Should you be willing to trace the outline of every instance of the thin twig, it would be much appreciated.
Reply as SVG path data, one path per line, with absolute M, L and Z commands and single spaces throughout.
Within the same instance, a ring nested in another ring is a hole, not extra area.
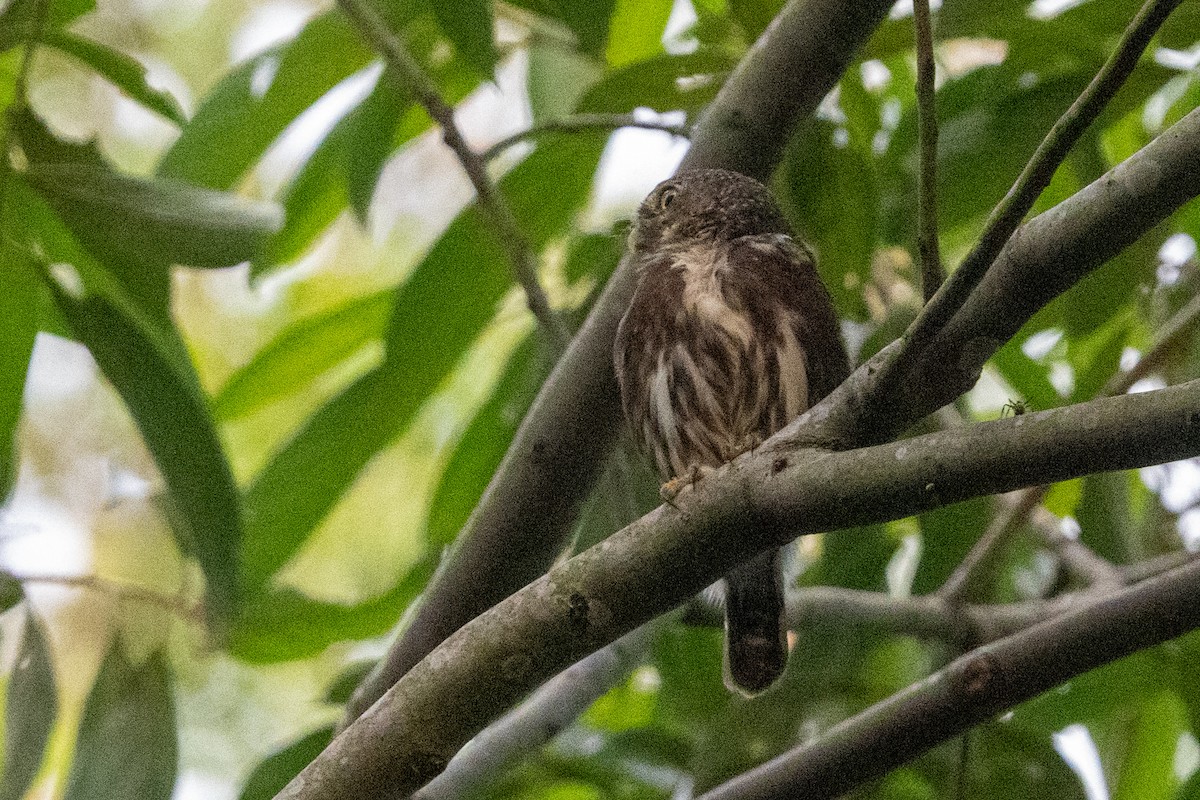
M 903 598 L 894 597 L 884 592 L 835 587 L 803 587 L 788 593 L 786 604 L 786 625 L 800 632 L 816 624 L 864 628 L 959 646 L 968 643 L 979 645 L 1001 638 L 1110 594 L 1111 588 L 1089 586 L 1048 599 L 1034 599 L 1001 604 L 972 603 L 954 607 L 939 593 Z M 1197 558 L 1194 554 L 1175 552 L 1120 568 L 1118 572 L 1122 584 L 1131 586 L 1184 565 Z M 724 615 L 718 607 L 698 596 L 686 608 L 681 622 L 692 626 L 720 627 Z
M 913 4 L 917 59 L 917 79 L 916 86 L 918 130 L 920 154 L 918 205 L 918 244 L 920 253 L 922 290 L 926 303 L 930 300 L 946 279 L 941 257 L 938 231 L 937 206 L 937 144 L 938 132 L 935 97 L 935 64 L 929 0 L 915 0 Z
M 1180 341 L 1183 337 L 1191 332 L 1200 319 L 1200 294 L 1175 313 L 1161 330 L 1155 343 L 1133 367 L 1114 376 L 1105 386 L 1102 391 L 1107 395 L 1124 394 L 1138 381 L 1145 377 L 1160 365 L 1167 355 Z
M 1032 529 L 1038 534 L 1044 545 L 1053 550 L 1067 571 L 1088 585 L 1100 589 L 1112 589 L 1124 584 L 1121 573 L 1114 564 L 1096 553 L 1081 541 L 1069 537 L 1062 531 L 1059 518 L 1040 505 L 1031 512 Z
M 338 0 L 338 4 L 364 37 L 383 57 L 391 71 L 442 129 L 444 141 L 456 155 L 477 193 L 479 207 L 491 225 L 512 266 L 516 278 L 523 288 L 530 309 L 557 352 L 563 352 L 570 338 L 566 326 L 551 307 L 537 276 L 537 257 L 511 210 L 487 174 L 486 162 L 468 146 L 454 119 L 454 109 L 444 99 L 433 81 L 380 16 L 364 0 Z
M 201 625 L 206 625 L 206 617 L 201 605 L 190 606 L 178 597 L 163 594 L 137 586 L 120 582 L 94 575 L 24 575 L 6 572 L 6 576 L 22 584 L 34 583 L 89 590 L 124 601 L 131 601 L 160 607 L 183 620 Z
M 1018 528 L 1044 496 L 1045 487 L 1037 486 L 1016 492 L 1013 502 L 1007 505 L 995 516 L 985 532 L 938 590 L 937 595 L 953 605 L 961 604 L 971 597 L 982 581 L 980 577 L 988 572 L 988 566 L 993 562 L 1010 533 Z
M 616 130 L 629 127 L 661 131 L 683 138 L 689 137 L 687 125 L 640 119 L 631 114 L 584 113 L 554 120 L 549 120 L 532 125 L 528 128 L 504 138 L 492 145 L 481 154 L 480 158 L 486 162 L 493 159 L 506 149 L 520 142 L 550 132 L 569 132 L 599 130 Z
M 1077 140 L 1105 107 L 1131 73 L 1155 32 L 1181 0 L 1147 0 L 1127 28 L 1114 52 L 1082 93 L 1052 127 L 1004 198 L 991 213 L 978 242 L 951 276 L 926 305 L 906 333 L 906 345 L 887 368 L 889 380 L 880 380 L 880 390 L 887 394 L 892 380 L 900 379 L 911 363 L 917 360 L 928 342 L 957 312 L 1006 244 Z

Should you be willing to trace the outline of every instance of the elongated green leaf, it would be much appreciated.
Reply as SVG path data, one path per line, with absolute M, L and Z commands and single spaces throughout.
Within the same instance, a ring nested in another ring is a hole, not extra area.
M 215 622 L 229 618 L 238 592 L 238 554 L 242 530 L 239 497 L 203 395 L 182 343 L 152 320 L 124 295 L 114 278 L 82 250 L 47 205 L 19 182 L 10 187 L 31 251 L 45 255 L 44 269 L 52 263 L 73 265 L 81 285 L 47 279 L 56 304 L 77 337 L 84 343 L 127 405 L 168 486 L 183 522 L 180 545 L 197 556 L 208 582 L 208 608 Z
M 38 0 L 12 0 L 0 14 L 0 53 L 23 41 L 32 39 L 31 28 L 34 24 Z M 49 3 L 46 25 L 46 31 L 55 31 L 95 8 L 95 0 L 57 0 Z
M 1175 754 L 1180 735 L 1187 729 L 1181 702 L 1173 692 L 1164 691 L 1135 707 L 1133 718 L 1121 738 L 1122 755 L 1113 800 L 1168 800 L 1174 796 L 1179 786 L 1174 770 Z
M 531 338 L 520 345 L 510 358 L 504 374 L 459 441 L 446 467 L 430 505 L 427 517 L 427 536 L 431 545 L 444 545 L 452 542 L 482 495 L 545 376 L 546 368 L 539 359 L 535 341 Z
M 313 19 L 294 40 L 266 51 L 233 71 L 211 92 L 158 167 L 160 175 L 215 189 L 229 189 L 298 115 L 339 82 L 368 64 L 373 56 L 354 29 L 335 11 Z
M 13 607 L 24 598 L 23 588 L 20 582 L 14 577 L 8 574 L 0 572 L 0 613 L 8 610 Z
M 239 796 L 239 800 L 271 800 L 306 766 L 329 744 L 335 732 L 332 725 L 314 731 L 263 760 L 252 772 Z
M 38 328 L 37 309 L 41 287 L 31 260 L 8 240 L 0 240 L 0 320 L 4 320 L 0 326 L 0 497 L 6 496 L 15 476 L 13 439 L 22 406 L 22 397 L 29 360 Z
M 695 112 L 713 98 L 735 64 L 735 59 L 726 52 L 709 49 L 702 49 L 693 53 L 681 55 L 661 55 L 631 64 L 607 75 L 587 91 L 576 111 L 588 112 L 628 113 L 639 107 L 648 107 L 661 112 L 679 109 Z
M 263 470 L 247 492 L 248 532 L 245 553 L 248 586 L 254 587 L 283 565 L 352 483 L 370 458 L 399 434 L 432 391 L 439 385 L 494 313 L 496 304 L 511 284 L 509 264 L 488 226 L 473 205 L 459 216 L 397 293 L 387 337 L 387 361 L 323 407 Z M 546 141 L 500 183 L 518 221 L 535 245 L 540 246 L 571 221 L 574 211 L 585 201 L 601 148 L 595 136 Z
M 662 37 L 673 6 L 672 0 L 616 0 L 605 52 L 605 59 L 611 67 L 617 68 L 648 59 L 662 52 Z
M 224 267 L 252 258 L 283 223 L 279 207 L 166 179 L 141 179 L 81 164 L 32 166 L 24 178 L 47 198 L 85 245 L 102 253 L 137 252 L 143 260 L 203 267 Z
M 430 4 L 438 23 L 463 59 L 472 65 L 486 80 L 492 78 L 498 56 L 494 41 L 492 0 L 437 0 Z
M 21 800 L 37 773 L 43 760 L 44 750 L 57 714 L 57 700 L 53 669 L 48 648 L 39 625 L 31 611 L 27 618 L 21 647 L 9 681 L 5 712 L 3 773 L 0 777 L 0 800 Z
M 46 43 L 82 61 L 111 82 L 132 99 L 178 125 L 183 125 L 186 121 L 183 111 L 175 97 L 166 91 L 152 88 L 147 82 L 146 68 L 134 58 L 102 44 L 65 31 L 52 31 L 43 38 Z
M 285 330 L 262 350 L 249 364 L 234 373 L 213 401 L 214 414 L 220 419 L 231 420 L 251 413 L 276 400 L 302 388 L 318 376 L 356 352 L 369 342 L 382 338 L 393 303 L 393 292 L 389 290 L 357 299 L 327 313 L 299 321 Z
M 367 97 L 334 125 L 287 188 L 283 199 L 287 223 L 252 267 L 252 274 L 256 277 L 298 257 L 341 214 L 348 203 L 360 221 L 364 221 L 380 175 L 388 157 L 399 147 L 430 127 L 431 120 L 424 110 L 415 105 L 393 75 L 384 71 Z M 460 59 L 435 57 L 439 46 L 446 44 L 432 20 L 423 16 L 411 19 L 405 14 L 404 37 L 414 57 L 426 68 L 448 102 L 457 103 L 479 84 L 478 75 Z
M 571 113 L 584 93 L 603 73 L 602 66 L 592 59 L 582 56 L 575 50 L 556 42 L 535 42 L 529 48 L 529 62 L 527 84 L 532 122 L 536 123 L 563 118 Z
M 232 632 L 229 651 L 238 658 L 251 663 L 270 663 L 312 657 L 336 642 L 379 636 L 394 626 L 406 607 L 420 594 L 438 563 L 439 553 L 431 553 L 415 565 L 392 589 L 377 597 L 352 605 L 318 601 L 292 589 L 284 589 L 262 593 L 248 601 Z
M 144 800 L 170 800 L 175 782 L 177 755 L 174 704 L 169 674 L 163 655 L 157 652 L 142 667 L 135 667 L 124 655 L 119 642 L 115 642 L 103 664 L 85 706 L 64 800 L 113 800 L 117 798 Z
M 227 616 L 236 601 L 238 580 L 238 544 L 241 532 L 240 511 L 236 489 L 215 430 L 193 376 L 180 377 L 144 325 L 139 325 L 106 299 L 95 296 L 78 301 L 55 286 L 55 298 L 66 319 L 125 401 L 166 481 L 186 525 L 185 550 L 195 553 L 206 575 L 210 596 L 209 609 L 219 619 Z
M 779 195 L 786 214 L 801 237 L 812 244 L 817 254 L 817 265 L 841 315 L 861 321 L 868 318 L 862 289 L 870 279 L 872 257 L 875 250 L 879 194 L 872 157 L 853 141 L 838 148 L 833 141 L 834 125 L 822 121 L 805 126 L 790 145 L 778 175 Z
M 515 0 L 512 4 L 532 11 L 563 24 L 574 34 L 575 39 L 572 43 L 580 53 L 595 57 L 603 55 L 606 42 L 611 32 L 616 35 L 634 31 L 658 42 L 662 32 L 662 25 L 655 31 L 652 24 L 647 26 L 633 23 L 649 21 L 654 15 L 626 19 L 619 22 L 612 18 L 615 9 L 623 4 L 618 0 L 593 0 L 589 2 L 561 2 L 557 0 Z M 624 5 L 634 6 L 654 6 L 656 12 L 664 0 L 631 0 Z M 663 14 L 661 21 L 664 25 L 667 17 Z M 666 2 L 668 14 L 671 3 Z

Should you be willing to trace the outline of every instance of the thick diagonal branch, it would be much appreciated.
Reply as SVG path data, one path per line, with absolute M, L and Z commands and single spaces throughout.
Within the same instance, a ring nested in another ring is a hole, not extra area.
M 615 331 L 632 291 L 632 271 L 625 264 L 619 267 L 585 323 L 539 393 L 501 465 L 462 533 L 453 555 L 442 574 L 428 590 L 415 620 L 347 705 L 346 720 L 353 720 L 438 644 L 466 622 L 543 573 L 561 549 L 580 508 L 599 475 L 618 432 L 620 409 L 611 356 Z M 696 126 L 684 168 L 721 167 L 764 178 L 772 171 L 795 124 L 812 112 L 837 81 L 855 53 L 891 8 L 892 0 L 792 0 L 738 67 Z
M 895 391 L 881 392 L 880 378 L 908 343 L 904 338 L 892 343 L 863 365 L 830 396 L 787 429 L 788 442 L 842 446 L 885 440 L 974 386 L 985 362 L 1038 310 L 1110 259 L 1200 193 L 1200 109 L 1194 110 L 1129 159 L 1071 197 L 1020 227 L 958 311 L 935 332 L 905 368 L 903 381 Z
M 831 729 L 812 744 L 791 751 L 706 793 L 700 800 L 772 800 L 783 797 L 816 800 L 836 797 L 885 773 L 996 714 L 1100 665 L 1178 636 L 1200 626 L 1200 604 L 1194 601 L 1200 586 L 1200 563 L 1195 561 L 962 656 L 937 673 Z
M 753 555 L 786 542 L 796 535 L 883 522 L 958 501 L 1107 470 L 1132 468 L 1200 455 L 1200 381 L 1158 391 L 1105 399 L 846 452 L 764 449 L 743 457 L 675 499 L 679 508 L 662 507 L 560 566 L 463 627 L 412 670 L 297 777 L 279 797 L 306 800 L 392 797 L 409 793 L 437 774 L 459 747 L 533 687 L 593 651 L 674 606 Z

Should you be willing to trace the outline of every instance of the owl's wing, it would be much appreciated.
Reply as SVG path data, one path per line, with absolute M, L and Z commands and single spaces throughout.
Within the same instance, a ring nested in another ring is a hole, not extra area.
M 741 285 L 728 287 L 738 293 L 761 330 L 773 330 L 782 320 L 786 321 L 804 353 L 807 377 L 809 407 L 827 395 L 850 374 L 849 361 L 841 338 L 837 316 L 830 295 L 816 271 L 813 254 L 807 246 L 784 234 L 771 233 L 740 237 L 731 245 L 730 262 L 738 267 L 731 272 L 732 283 Z

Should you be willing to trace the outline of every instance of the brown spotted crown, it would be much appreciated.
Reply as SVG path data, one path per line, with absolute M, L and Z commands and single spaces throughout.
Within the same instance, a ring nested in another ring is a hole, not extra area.
M 643 253 L 656 251 L 660 248 L 706 240 L 732 240 L 741 236 L 768 233 L 791 233 L 768 187 L 749 177 L 729 170 L 705 169 L 685 171 L 659 184 L 647 197 L 638 209 L 630 239 L 631 250 Z

